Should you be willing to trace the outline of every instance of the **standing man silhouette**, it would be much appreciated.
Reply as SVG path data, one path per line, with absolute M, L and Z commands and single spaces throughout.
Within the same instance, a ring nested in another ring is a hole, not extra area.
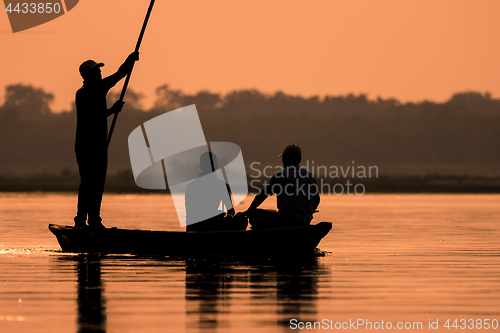
M 102 78 L 100 67 L 105 66 L 90 59 L 82 63 L 79 68 L 80 73 L 83 79 L 83 86 L 77 91 L 75 100 L 77 116 L 75 150 L 81 182 L 78 191 L 78 200 L 77 215 L 74 219 L 76 227 L 86 227 L 87 216 L 89 227 L 97 229 L 105 229 L 100 216 L 100 210 L 107 169 L 107 146 L 106 142 L 108 133 L 107 122 L 107 117 L 122 110 L 124 102 L 116 101 L 111 108 L 107 109 L 106 95 L 112 87 L 129 73 L 135 61 L 139 60 L 139 52 L 132 52 L 119 68 L 117 72 L 107 77 Z

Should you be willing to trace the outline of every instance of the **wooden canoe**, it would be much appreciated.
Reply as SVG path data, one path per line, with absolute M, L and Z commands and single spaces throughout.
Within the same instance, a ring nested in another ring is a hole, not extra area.
M 231 231 L 180 232 L 172 231 L 160 231 L 112 228 L 96 231 L 89 228 L 76 228 L 69 226 L 50 224 L 49 229 L 56 237 L 61 247 L 64 252 L 84 253 L 130 254 L 157 254 L 175 256 L 212 254 L 232 254 L 263 255 L 298 253 L 306 253 L 314 250 L 322 239 L 328 234 L 332 227 L 331 222 L 321 222 L 315 225 L 274 229 Z

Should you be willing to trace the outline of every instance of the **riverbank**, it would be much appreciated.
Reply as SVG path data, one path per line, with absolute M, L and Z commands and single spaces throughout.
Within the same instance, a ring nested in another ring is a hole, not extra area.
M 356 185 L 363 184 L 356 188 L 359 194 L 364 187 L 364 193 L 500 193 L 500 177 L 445 175 L 438 175 L 412 176 L 381 176 L 377 178 L 354 178 L 318 179 L 318 183 L 322 185 L 324 193 L 340 193 L 341 188 L 346 195 L 349 188 L 352 194 Z M 36 174 L 25 176 L 16 176 L 0 175 L 0 192 L 76 192 L 79 185 L 79 176 L 75 174 Z M 107 176 L 105 191 L 111 193 L 157 193 L 158 191 L 146 190 L 138 187 L 135 183 L 131 172 L 123 171 L 114 175 Z M 254 193 L 266 183 L 267 178 L 249 179 L 249 192 Z

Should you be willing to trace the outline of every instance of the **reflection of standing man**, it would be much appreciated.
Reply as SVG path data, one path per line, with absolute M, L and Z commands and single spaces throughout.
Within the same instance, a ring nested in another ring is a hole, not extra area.
M 129 73 L 134 63 L 138 58 L 138 52 L 133 52 L 120 67 L 117 72 L 103 79 L 100 68 L 105 64 L 89 60 L 82 63 L 79 68 L 80 74 L 84 80 L 83 85 L 77 92 L 75 100 L 77 117 L 75 149 L 81 181 L 78 192 L 78 208 L 77 215 L 74 219 L 76 227 L 85 227 L 88 215 L 88 226 L 95 228 L 104 228 L 100 214 L 100 210 L 107 169 L 107 117 L 115 113 L 120 112 L 124 104 L 118 101 L 108 110 L 106 103 L 106 94 L 112 87 Z
M 101 260 L 99 256 L 78 255 L 77 260 L 77 284 L 78 282 L 77 294 L 78 318 L 77 316 L 78 333 L 89 332 L 106 333 L 106 305 L 104 291 L 104 285 L 101 279 Z

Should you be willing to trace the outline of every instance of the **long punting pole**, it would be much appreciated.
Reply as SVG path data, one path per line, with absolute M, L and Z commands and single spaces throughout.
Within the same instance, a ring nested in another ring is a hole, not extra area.
M 142 28 L 136 45 L 135 52 L 138 52 L 144 35 L 149 18 L 152 11 L 155 0 L 151 0 L 145 19 Z M 123 101 L 128 85 L 133 68 L 134 64 L 132 66 L 129 72 L 126 77 L 121 93 L 119 100 L 120 102 L 124 102 Z M 116 122 L 119 113 L 115 113 L 109 132 L 107 139 L 107 146 L 109 149 L 109 146 L 113 132 Z

